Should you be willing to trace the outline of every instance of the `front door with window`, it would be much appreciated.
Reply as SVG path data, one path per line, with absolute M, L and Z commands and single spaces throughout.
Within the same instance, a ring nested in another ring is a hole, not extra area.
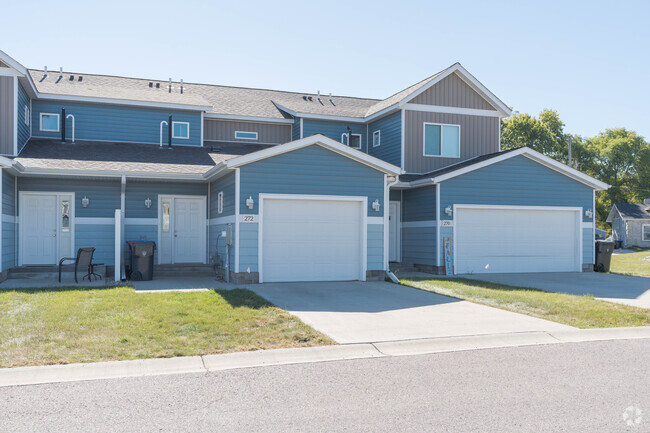
M 187 197 L 161 197 L 160 204 L 160 238 L 158 255 L 160 263 L 204 263 L 204 258 L 206 225 L 205 220 L 205 198 Z
M 72 196 L 64 194 L 46 193 L 42 194 L 23 194 L 20 208 L 21 220 L 21 249 L 23 265 L 56 265 L 61 257 L 68 257 L 73 255 L 72 228 Z

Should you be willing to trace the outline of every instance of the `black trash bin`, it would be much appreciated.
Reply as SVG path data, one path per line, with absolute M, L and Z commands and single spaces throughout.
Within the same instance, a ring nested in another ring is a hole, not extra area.
M 127 241 L 131 253 L 130 264 L 130 280 L 137 281 L 151 281 L 153 277 L 154 254 L 156 247 L 155 241 Z
M 613 251 L 614 251 L 615 243 L 610 241 L 596 241 L 595 249 L 596 249 L 594 270 L 598 272 L 609 272 L 610 268 L 611 258 Z

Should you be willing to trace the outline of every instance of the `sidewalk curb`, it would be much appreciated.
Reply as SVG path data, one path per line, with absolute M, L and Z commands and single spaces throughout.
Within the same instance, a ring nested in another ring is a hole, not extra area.
M 30 385 L 78 381 L 193 373 L 203 373 L 254 367 L 347 360 L 392 357 L 484 349 L 611 340 L 650 339 L 650 327 L 636 327 L 634 328 L 609 328 L 545 332 L 529 332 L 480 335 L 350 344 L 301 348 L 279 349 L 197 356 L 89 363 L 46 366 L 22 367 L 0 369 L 0 387 Z

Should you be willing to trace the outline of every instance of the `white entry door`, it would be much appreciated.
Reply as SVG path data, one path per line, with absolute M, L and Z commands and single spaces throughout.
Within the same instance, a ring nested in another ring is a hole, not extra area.
M 58 263 L 59 258 L 73 255 L 73 243 L 72 239 L 73 221 L 72 195 L 55 193 L 45 194 L 22 194 L 20 206 L 21 224 L 20 245 L 23 265 L 50 265 Z
M 477 273 L 559 272 L 581 271 L 581 246 L 580 211 L 572 208 L 559 208 L 493 207 L 470 206 L 457 208 L 455 212 L 455 270 L 456 274 Z
M 158 254 L 160 263 L 204 263 L 206 229 L 205 216 L 205 200 L 201 197 L 160 197 L 160 217 L 159 224 L 160 230 L 159 249 Z
M 389 207 L 389 261 L 394 262 L 400 261 L 400 254 L 399 256 L 400 248 L 400 202 L 390 202 Z
M 362 263 L 364 246 L 363 241 L 364 237 L 363 214 L 366 210 L 361 201 L 306 199 L 274 199 L 264 198 L 262 205 L 262 226 L 260 264 L 262 272 L 259 279 L 264 282 L 312 281 L 337 281 L 365 279 Z

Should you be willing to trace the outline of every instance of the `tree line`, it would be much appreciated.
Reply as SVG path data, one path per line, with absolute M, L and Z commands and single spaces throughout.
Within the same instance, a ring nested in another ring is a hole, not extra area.
M 510 117 L 501 121 L 501 146 L 503 150 L 527 146 L 541 153 L 611 185 L 610 189 L 596 193 L 596 223 L 599 228 L 609 229 L 609 225 L 605 222 L 613 203 L 642 202 L 646 198 L 650 198 L 650 143 L 635 132 L 625 128 L 607 129 L 594 137 L 588 138 L 564 132 L 565 125 L 561 120 L 557 111 L 546 109 L 536 117 L 523 113 L 516 112 Z

